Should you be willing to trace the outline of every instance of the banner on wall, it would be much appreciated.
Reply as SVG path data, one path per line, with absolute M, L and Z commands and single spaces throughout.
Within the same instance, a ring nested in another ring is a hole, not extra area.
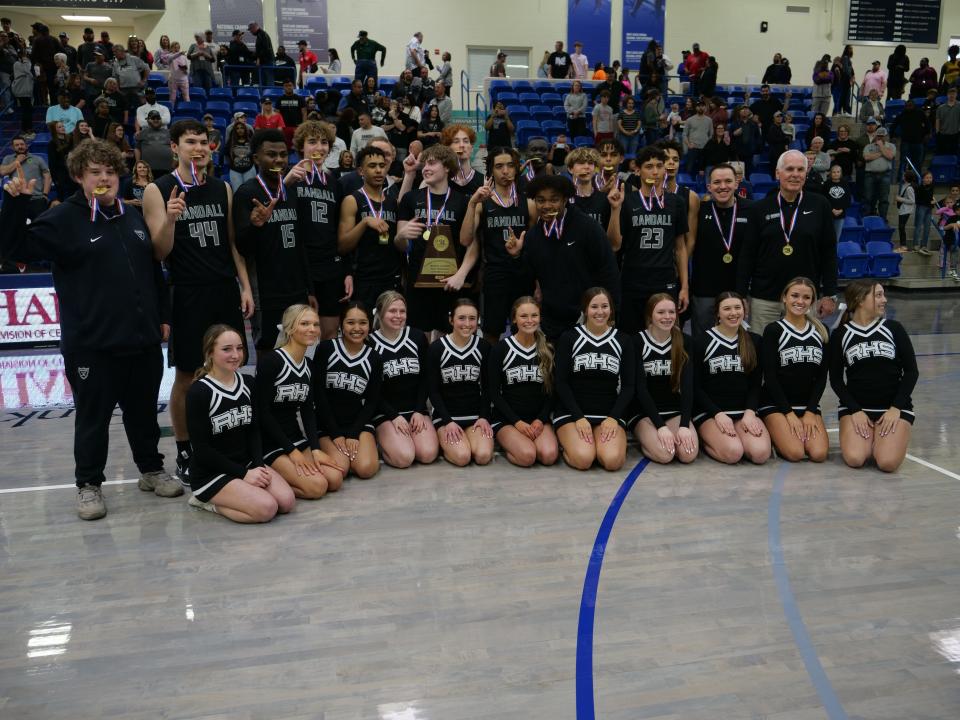
M 584 44 L 583 52 L 589 59 L 591 66 L 602 60 L 607 65 L 610 61 L 611 0 L 568 0 L 567 40 L 565 50 L 572 53 L 574 43 L 578 41 Z
M 639 68 L 642 57 L 650 41 L 655 40 L 662 45 L 664 41 L 665 13 L 665 0 L 624 0 L 623 9 L 622 49 L 623 55 L 622 61 L 624 66 L 632 70 Z
M 328 27 L 327 0 L 277 0 L 277 16 L 279 43 L 285 47 L 287 54 L 295 58 L 298 58 L 297 43 L 301 40 L 306 40 L 310 48 L 317 56 L 321 63 L 328 62 Z
M 216 43 L 228 44 L 232 39 L 232 34 L 235 29 L 241 29 L 246 33 L 249 23 L 255 22 L 262 26 L 263 22 L 263 12 L 261 0 L 210 0 L 211 27 Z M 252 47 L 254 41 L 248 33 L 243 40 Z

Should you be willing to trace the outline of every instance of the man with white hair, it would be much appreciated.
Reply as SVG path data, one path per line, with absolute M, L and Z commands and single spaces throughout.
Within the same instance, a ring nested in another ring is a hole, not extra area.
M 423 33 L 419 31 L 414 33 L 407 45 L 407 55 L 405 59 L 405 68 L 413 71 L 415 76 L 419 76 L 420 72 L 419 68 L 425 67 L 425 52 L 422 47 L 423 37 Z
M 751 222 L 755 228 L 745 244 L 740 257 L 737 276 L 737 290 L 745 297 L 749 296 L 750 330 L 762 335 L 765 326 L 780 319 L 782 309 L 781 296 L 784 288 L 791 279 L 800 276 L 810 278 L 819 290 L 818 316 L 823 317 L 833 314 L 836 309 L 837 274 L 836 238 L 832 223 L 832 214 L 828 200 L 822 195 L 803 192 L 808 162 L 802 151 L 790 150 L 780 156 L 775 170 L 780 186 L 778 192 L 755 203 L 751 208 Z

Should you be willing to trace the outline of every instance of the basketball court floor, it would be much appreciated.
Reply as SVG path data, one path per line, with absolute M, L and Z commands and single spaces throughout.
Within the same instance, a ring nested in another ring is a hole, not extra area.
M 576 472 L 562 466 L 517 470 L 500 457 L 488 468 L 455 469 L 443 463 L 348 482 L 343 491 L 263 526 L 242 526 L 139 491 L 119 419 L 111 437 L 107 519 L 91 523 L 76 519 L 72 472 L 72 415 L 59 357 L 34 353 L 1 357 L 3 408 L 0 423 L 0 719 L 123 718 L 390 720 L 593 719 L 947 720 L 960 717 L 960 413 L 960 295 L 892 297 L 888 311 L 911 331 L 922 373 L 914 398 L 918 417 L 908 459 L 897 474 L 845 469 L 834 444 L 828 463 L 725 467 L 703 457 L 689 467 L 645 465 L 633 447 L 622 473 Z M 828 427 L 836 428 L 836 399 L 828 388 L 824 408 Z M 161 425 L 170 423 L 161 403 Z

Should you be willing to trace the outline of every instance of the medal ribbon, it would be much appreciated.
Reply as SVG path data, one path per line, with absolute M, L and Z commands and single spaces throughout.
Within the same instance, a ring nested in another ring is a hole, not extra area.
M 717 229 L 727 253 L 731 252 L 732 243 L 737 219 L 737 203 L 735 202 L 732 209 L 732 215 L 729 234 L 729 238 L 724 235 L 719 218 L 718 208 L 714 207 L 712 213 Z
M 475 170 L 471 167 L 469 175 L 466 175 L 463 170 L 462 165 L 458 171 L 457 177 L 460 181 L 459 185 L 467 185 L 471 181 L 475 174 Z
M 562 236 L 566 216 L 564 212 L 563 217 L 558 220 L 556 219 L 552 220 L 549 225 L 545 221 L 543 226 L 545 235 L 548 239 L 555 231 L 558 241 Z
M 275 198 L 272 193 L 271 193 L 267 185 L 259 173 L 255 177 L 271 201 L 275 199 L 286 201 L 287 197 L 282 177 L 280 180 L 277 195 Z
M 660 209 L 664 209 L 663 197 L 657 195 L 655 188 L 651 188 L 651 196 L 648 202 L 643 192 L 639 193 L 643 206 L 647 212 L 652 212 L 655 203 Z
M 493 187 L 492 192 L 495 202 L 503 208 L 511 207 L 517 204 L 517 195 L 515 183 L 512 183 L 510 187 L 509 197 L 510 201 L 509 204 L 505 202 L 501 196 L 498 193 L 495 186 Z
M 311 171 L 306 176 L 307 185 L 313 185 L 316 178 L 320 180 L 320 184 L 326 186 L 327 182 L 326 178 L 323 172 L 322 168 L 318 167 L 315 161 L 311 160 Z
M 786 223 L 783 211 L 782 200 L 782 195 L 778 193 L 777 198 L 780 218 L 780 222 L 786 245 L 790 246 L 792 236 L 798 216 L 800 215 L 800 207 L 804 193 L 801 191 L 798 196 L 795 210 L 790 223 L 789 231 L 787 230 Z
M 119 199 L 115 199 L 114 204 L 115 202 L 116 215 L 110 216 L 103 212 L 97 199 L 95 195 L 90 202 L 91 213 L 90 218 L 90 222 L 95 222 L 98 214 L 108 221 L 116 217 L 121 216 L 126 212 L 123 204 Z
M 451 193 L 451 189 L 448 187 L 443 203 L 435 218 L 431 222 L 432 212 L 432 203 L 431 192 L 427 188 L 426 199 L 426 224 L 428 229 L 433 226 L 439 225 L 443 215 L 446 205 Z
M 384 204 L 381 200 L 381 206 L 379 212 L 374 209 L 373 202 L 370 197 L 367 193 L 364 188 L 361 188 L 361 192 L 366 200 L 371 216 L 377 219 L 382 219 L 384 214 Z

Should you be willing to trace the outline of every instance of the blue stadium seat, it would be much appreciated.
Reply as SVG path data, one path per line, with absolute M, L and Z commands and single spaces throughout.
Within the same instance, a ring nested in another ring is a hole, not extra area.
M 216 87 L 211 89 L 208 95 L 208 99 L 226 99 L 232 101 L 233 97 L 233 89 L 229 87 Z
M 548 92 L 553 92 L 553 87 L 552 83 L 544 80 L 534 82 L 534 90 L 539 93 Z
M 519 95 L 519 103 L 530 106 L 536 105 L 540 105 L 540 98 L 539 94 L 532 92 L 521 92 Z
M 183 116 L 194 117 L 197 119 L 201 118 L 203 114 L 203 105 L 199 102 L 191 100 L 192 101 L 181 101 L 176 107 L 176 113 Z
M 868 246 L 870 242 L 880 241 L 884 241 L 892 244 L 892 239 L 894 232 L 894 228 L 888 225 L 885 219 L 878 216 L 871 216 L 862 217 L 862 223 L 864 227 L 864 241 Z
M 547 141 L 547 137 L 543 135 L 539 134 L 533 134 L 525 138 L 525 142 L 521 143 L 518 138 L 518 146 L 522 148 L 528 144 L 535 139 Z
M 191 85 L 190 87 L 191 101 L 199 101 L 201 102 L 207 100 L 207 93 L 203 88 L 199 86 L 195 86 Z
M 326 89 L 327 85 L 327 79 L 323 76 L 315 76 L 308 78 L 305 84 L 305 88 L 314 92 L 319 89 Z
M 544 132 L 547 132 L 551 134 L 566 133 L 567 129 L 566 123 L 555 120 L 546 120 L 541 122 L 541 126 Z
M 255 117 L 259 111 L 259 107 L 258 103 L 245 100 L 239 100 L 233 103 L 233 112 L 235 113 L 239 111 L 246 113 L 249 118 Z
M 553 92 L 546 92 L 541 94 L 540 98 L 542 103 L 545 105 L 554 106 L 563 104 L 563 99 L 560 94 Z
M 882 278 L 896 277 L 900 275 L 900 264 L 903 257 L 898 253 L 894 252 L 891 243 L 882 241 L 874 241 L 866 243 L 866 250 L 870 258 L 870 271 L 872 276 Z
M 248 99 L 259 100 L 260 96 L 260 91 L 258 88 L 246 87 L 241 87 L 236 89 L 236 95 L 237 99 Z
M 534 88 L 532 82 L 524 80 L 513 81 L 512 86 L 514 90 L 519 93 L 528 92 L 533 92 Z
M 594 143 L 593 137 L 587 136 L 579 136 L 574 139 L 574 146 L 578 148 L 583 147 L 592 147 Z
M 566 112 L 563 106 L 559 105 L 552 108 L 553 116 L 555 119 L 562 120 L 566 120 Z
M 860 245 L 855 243 L 840 242 L 837 247 L 838 261 L 838 276 L 847 279 L 854 279 L 868 276 L 870 271 L 869 263 L 870 259 L 867 253 L 863 251 Z
M 508 114 L 512 120 L 525 119 L 530 119 L 530 112 L 524 105 L 508 105 L 506 108 Z
M 864 229 L 858 219 L 847 216 L 844 219 L 843 227 L 841 231 L 840 242 L 851 242 L 861 246 L 863 245 Z
M 572 90 L 572 82 L 561 82 L 553 84 L 552 91 L 562 96 L 568 93 Z
M 215 120 L 219 117 L 230 118 L 232 114 L 231 102 L 223 100 L 209 100 L 204 111 L 214 116 Z
M 500 91 L 493 95 L 493 100 L 496 102 L 502 102 L 506 105 L 515 104 L 519 104 L 519 98 L 518 94 L 512 91 Z
M 156 96 L 158 100 L 169 100 L 170 94 L 169 87 L 163 86 L 156 88 Z
M 149 87 L 154 87 L 154 88 L 166 85 L 167 83 L 167 78 L 161 73 L 153 72 L 148 75 L 148 79 L 147 83 Z
M 264 88 L 261 94 L 261 97 L 270 97 L 271 99 L 279 97 L 283 94 L 282 88 Z
M 535 105 L 530 108 L 532 118 L 541 121 L 546 120 L 550 120 L 554 117 L 552 109 L 545 105 Z
M 543 133 L 539 122 L 532 120 L 520 120 L 515 123 L 516 133 L 516 137 L 518 146 L 523 147 L 527 145 L 531 137 L 536 136 L 541 136 Z
M 954 155 L 935 155 L 932 159 L 929 170 L 933 175 L 935 183 L 947 183 L 957 179 L 958 173 L 957 157 Z
M 758 194 L 764 195 L 772 189 L 777 186 L 777 183 L 769 173 L 754 172 L 748 178 L 754 187 L 754 192 Z

